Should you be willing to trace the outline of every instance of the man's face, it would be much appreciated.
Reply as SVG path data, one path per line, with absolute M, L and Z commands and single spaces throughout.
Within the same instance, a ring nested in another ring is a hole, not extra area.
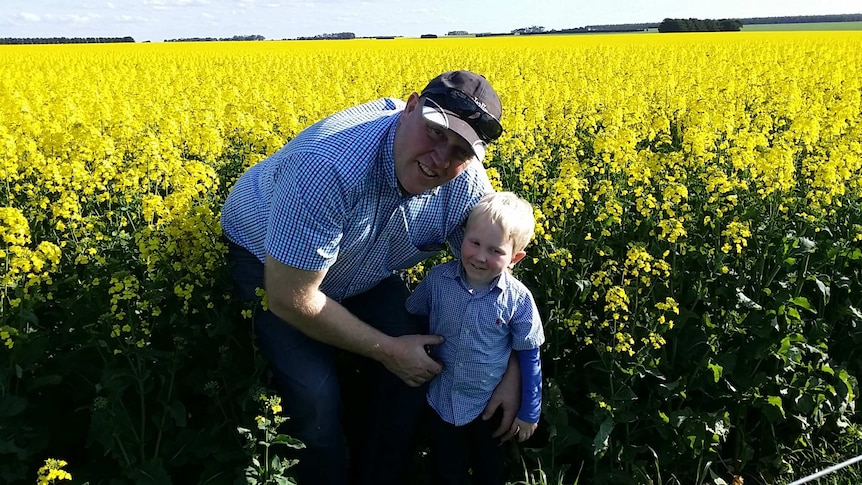
M 414 92 L 409 98 L 397 129 L 393 150 L 394 154 L 396 176 L 403 189 L 411 194 L 418 194 L 439 186 L 453 179 L 466 169 L 475 159 L 474 153 L 467 141 L 452 131 L 427 121 L 422 115 L 419 96 Z

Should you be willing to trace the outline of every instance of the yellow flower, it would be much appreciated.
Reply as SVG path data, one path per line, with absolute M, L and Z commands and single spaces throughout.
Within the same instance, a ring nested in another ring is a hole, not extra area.
M 37 482 L 38 485 L 47 485 L 55 483 L 55 481 L 71 480 L 72 478 L 71 474 L 62 469 L 68 463 L 64 460 L 59 460 L 50 458 L 45 460 L 45 462 L 43 466 L 39 468 Z

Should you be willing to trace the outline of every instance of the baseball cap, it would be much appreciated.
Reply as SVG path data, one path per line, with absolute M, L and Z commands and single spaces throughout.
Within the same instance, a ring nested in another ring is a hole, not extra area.
M 469 143 L 480 162 L 484 159 L 486 145 L 501 136 L 503 130 L 500 121 L 502 111 L 501 100 L 484 76 L 465 70 L 457 70 L 444 72 L 430 81 L 421 93 L 422 113 L 425 119 L 430 122 L 455 132 Z

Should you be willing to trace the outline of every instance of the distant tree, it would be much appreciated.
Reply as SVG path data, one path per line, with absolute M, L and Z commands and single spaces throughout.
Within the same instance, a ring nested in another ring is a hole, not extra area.
M 510 32 L 513 34 L 533 34 L 545 32 L 545 28 L 542 26 L 530 26 L 532 27 L 527 27 L 515 29 Z
M 435 34 L 422 34 L 420 37 L 420 38 L 425 39 L 433 38 L 437 38 L 439 37 Z
M 355 34 L 351 32 L 343 32 L 339 33 L 329 33 L 319 34 L 314 36 L 308 37 L 297 37 L 296 40 L 325 40 L 348 39 L 355 39 Z
M 723 19 L 719 21 L 719 31 L 741 31 L 743 25 L 741 21 L 737 19 Z
M 451 31 L 447 33 L 447 36 L 458 36 L 469 35 L 467 31 L 461 30 L 454 30 L 456 31 Z
M 740 31 L 743 23 L 736 19 L 720 19 L 722 20 L 689 18 L 687 19 L 676 19 L 666 18 L 658 25 L 658 31 L 662 33 L 675 32 L 707 32 L 730 31 Z
M 658 26 L 658 31 L 662 33 L 671 32 L 683 32 L 684 26 L 680 19 L 665 18 Z

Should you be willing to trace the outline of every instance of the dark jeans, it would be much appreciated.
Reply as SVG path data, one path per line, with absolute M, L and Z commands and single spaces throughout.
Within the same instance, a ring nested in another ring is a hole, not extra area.
M 358 483 L 363 484 L 405 484 L 404 472 L 414 450 L 414 434 L 423 409 L 426 386 L 410 387 L 378 363 L 343 351 L 309 338 L 270 312 L 257 308 L 254 320 L 257 345 L 269 363 L 273 384 L 281 396 L 284 413 L 289 417 L 284 432 L 303 441 L 307 447 L 299 453 L 296 469 L 298 483 L 305 485 Z M 399 277 L 393 275 L 365 293 L 347 299 L 341 303 L 361 320 L 392 336 L 427 333 L 427 324 L 409 314 L 403 305 L 410 291 Z M 256 288 L 264 288 L 264 266 L 255 256 L 240 246 L 229 243 L 229 254 L 237 297 L 254 302 Z
M 504 485 L 504 469 L 505 447 L 508 443 L 501 445 L 498 439 L 492 438 L 492 434 L 500 424 L 503 412 L 499 411 L 490 419 L 484 422 L 479 415 L 474 421 L 462 426 L 456 426 L 445 421 L 434 410 L 428 407 L 429 423 L 428 427 L 431 449 L 432 484 L 437 485 L 463 485 L 469 483 L 476 485 Z M 469 469 L 472 469 L 471 481 L 467 481 Z

